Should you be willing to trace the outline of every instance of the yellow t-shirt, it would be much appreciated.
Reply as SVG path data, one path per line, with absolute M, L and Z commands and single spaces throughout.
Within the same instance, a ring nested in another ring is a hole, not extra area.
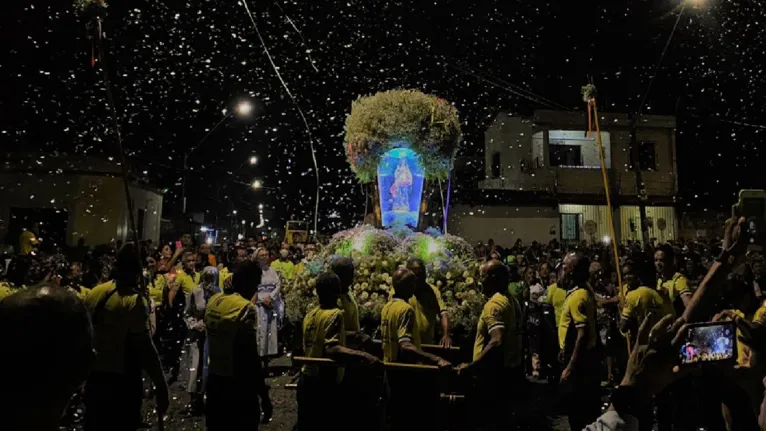
M 195 286 L 196 287 L 199 283 L 200 277 L 200 273 L 196 272 L 190 275 L 181 270 L 176 273 L 176 281 L 184 295 L 189 295 Z
M 339 298 L 339 304 L 343 314 L 345 331 L 350 332 L 356 332 L 360 330 L 360 326 L 358 306 L 351 292 L 347 292 L 346 294 L 341 294 Z
M 84 301 L 87 296 L 91 291 L 92 290 L 83 286 L 80 286 L 79 291 L 71 287 L 67 288 L 70 292 L 74 293 L 80 300 Z
M 764 316 L 765 314 L 766 316 L 766 303 L 765 303 L 758 308 L 754 314 L 753 318 L 753 322 L 757 322 L 763 320 Z
M 226 267 L 225 267 L 220 270 L 219 275 L 218 287 L 223 291 L 224 290 L 225 282 L 228 279 L 233 275 L 233 272 L 230 272 L 228 268 Z
M 446 312 L 446 306 L 441 296 L 440 290 L 435 286 L 429 284 L 430 289 L 425 289 L 422 291 L 417 291 L 407 302 L 412 306 L 415 313 L 416 323 L 420 333 L 420 340 L 422 344 L 435 344 L 435 331 L 437 324 L 437 318 L 440 318 L 442 312 Z M 390 290 L 389 299 L 393 299 L 393 290 Z
M 665 281 L 658 279 L 657 284 L 657 289 L 662 293 L 665 298 L 669 298 L 671 305 L 675 304 L 676 299 L 681 297 L 683 295 L 692 293 L 691 289 L 688 285 L 688 279 L 683 275 L 679 273 L 675 273 L 673 277 L 669 280 Z
M 4 282 L 0 282 L 0 301 L 1 301 L 5 298 L 13 294 L 14 292 L 8 284 Z
M 564 302 L 565 302 L 567 293 L 565 289 L 558 287 L 557 282 L 548 287 L 546 296 L 545 303 L 553 306 L 555 315 L 555 319 L 557 326 L 559 322 L 563 311 Z
M 98 352 L 94 366 L 94 370 L 105 372 L 122 373 L 126 372 L 126 353 L 125 349 L 128 337 L 133 335 L 148 334 L 150 330 L 149 315 L 149 306 L 147 298 L 131 291 L 117 292 L 110 296 L 97 316 L 94 314 L 99 303 L 106 296 L 116 288 L 114 281 L 109 281 L 93 288 L 85 298 L 84 303 L 93 318 L 94 335 L 93 340 L 94 349 Z
M 748 366 L 750 361 L 750 349 L 744 344 L 738 341 L 737 342 L 737 361 L 738 365 L 743 366 Z M 737 309 L 732 309 L 728 311 L 730 311 L 741 318 L 748 320 L 751 320 L 741 310 Z M 736 335 L 737 341 L 742 334 L 740 330 L 736 329 Z
M 154 300 L 155 304 L 158 305 L 162 303 L 163 297 L 163 292 L 165 287 L 167 283 L 165 276 L 161 274 L 157 274 L 153 282 L 148 284 L 149 295 L 150 299 Z
M 25 230 L 21 234 L 19 238 L 19 255 L 29 255 L 33 251 L 34 247 L 38 244 L 38 240 L 33 232 Z
M 343 311 L 337 308 L 329 309 L 323 309 L 317 306 L 307 314 L 303 321 L 303 345 L 305 354 L 309 357 L 316 358 L 327 358 L 326 348 L 336 345 L 346 346 L 344 315 Z M 312 376 L 330 376 L 327 374 L 323 373 L 322 367 L 306 365 L 302 368 L 305 375 Z M 328 370 L 334 374 L 333 378 L 339 384 L 343 377 L 343 368 L 338 368 L 336 374 L 335 370 Z
M 595 348 L 597 335 L 596 324 L 596 303 L 594 294 L 588 288 L 575 288 L 567 293 L 558 327 L 559 344 L 562 351 L 569 352 L 574 349 L 577 333 L 576 329 L 582 327 L 587 327 L 586 333 L 588 337 L 587 344 L 587 349 Z
M 381 333 L 382 337 L 384 361 L 389 362 L 396 362 L 399 357 L 399 342 L 409 339 L 416 348 L 420 348 L 421 344 L 414 311 L 410 304 L 399 298 L 394 298 L 384 305 L 381 314 Z
M 504 332 L 502 346 L 504 367 L 509 368 L 519 366 L 522 362 L 522 350 L 521 309 L 517 300 L 496 292 L 484 306 L 478 321 L 473 356 L 473 360 L 477 359 L 491 338 L 490 333 L 496 329 L 503 328 Z
M 270 264 L 271 268 L 278 272 L 282 278 L 286 281 L 290 280 L 294 277 L 295 273 L 295 265 L 290 260 L 284 261 L 278 259 Z
M 645 286 L 641 286 L 627 293 L 622 311 L 622 318 L 636 322 L 637 327 L 640 326 L 648 314 L 652 312 L 652 319 L 648 323 L 651 327 L 665 316 L 674 314 L 672 304 L 664 300 L 662 296 L 657 290 Z
M 251 302 L 236 293 L 229 294 L 217 293 L 210 298 L 207 305 L 204 319 L 209 347 L 209 373 L 221 376 L 235 376 L 235 348 L 235 341 L 240 333 L 251 333 L 251 339 L 255 341 L 255 334 L 257 329 L 256 310 Z M 247 364 L 238 364 L 239 369 L 247 366 Z

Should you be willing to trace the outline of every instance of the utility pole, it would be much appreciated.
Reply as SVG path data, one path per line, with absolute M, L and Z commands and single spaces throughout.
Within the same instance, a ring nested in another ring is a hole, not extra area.
M 642 178 L 642 174 L 639 162 L 639 157 L 640 149 L 637 140 L 637 125 L 639 114 L 630 114 L 630 140 L 631 162 L 635 177 L 636 189 L 638 200 L 641 236 L 644 247 L 649 243 L 649 236 L 646 211 L 646 203 L 647 195 Z
M 185 218 L 186 214 L 187 205 L 186 190 L 187 175 L 188 165 L 188 159 L 191 153 L 192 152 L 186 152 L 184 156 L 183 162 L 182 183 L 182 214 Z

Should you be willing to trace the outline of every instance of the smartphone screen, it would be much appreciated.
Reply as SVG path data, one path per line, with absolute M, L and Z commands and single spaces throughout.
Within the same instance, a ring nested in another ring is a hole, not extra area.
M 747 218 L 752 217 L 758 219 L 762 219 L 766 213 L 766 200 L 757 198 L 744 198 L 742 201 L 741 210 L 742 214 L 741 215 Z
M 696 324 L 688 327 L 686 335 L 686 339 L 680 350 L 679 355 L 681 364 L 692 364 L 731 360 L 736 359 L 736 329 L 733 322 L 712 322 L 710 323 Z
M 176 250 L 184 248 L 183 247 L 182 242 L 180 241 L 176 241 L 175 245 L 176 249 Z

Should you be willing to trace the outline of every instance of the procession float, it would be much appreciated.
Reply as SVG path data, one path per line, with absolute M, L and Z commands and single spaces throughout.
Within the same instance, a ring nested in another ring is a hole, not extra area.
M 393 90 L 359 98 L 354 102 L 347 120 L 344 150 L 351 168 L 361 183 L 373 192 L 373 205 L 364 225 L 336 233 L 327 245 L 307 264 L 303 265 L 285 288 L 287 319 L 298 326 L 308 310 L 316 304 L 314 289 L 317 276 L 337 257 L 351 257 L 356 269 L 353 291 L 359 307 L 361 324 L 368 333 L 373 333 L 379 324 L 381 311 L 392 290 L 392 274 L 411 257 L 419 257 L 426 262 L 429 282 L 439 287 L 453 325 L 453 337 L 466 337 L 479 317 L 483 303 L 478 287 L 478 264 L 472 247 L 463 239 L 428 225 L 423 216 L 428 210 L 427 190 L 444 190 L 443 183 L 447 183 L 447 203 L 441 198 L 444 219 L 449 203 L 449 182 L 453 161 L 461 139 L 460 125 L 457 110 L 445 100 L 414 90 Z

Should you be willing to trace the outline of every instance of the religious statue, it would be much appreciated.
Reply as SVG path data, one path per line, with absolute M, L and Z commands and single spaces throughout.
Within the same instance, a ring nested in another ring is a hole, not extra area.
M 403 157 L 395 171 L 394 182 L 390 189 L 391 196 L 393 201 L 393 211 L 398 212 L 409 212 L 409 206 L 410 194 L 413 181 L 412 174 L 406 161 Z

